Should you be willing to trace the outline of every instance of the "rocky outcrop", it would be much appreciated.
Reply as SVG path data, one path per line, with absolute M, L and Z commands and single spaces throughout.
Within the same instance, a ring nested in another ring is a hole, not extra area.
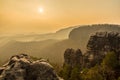
M 89 67 L 90 66 L 94 66 L 97 62 L 97 64 L 100 64 L 103 59 L 108 52 L 113 51 L 115 52 L 118 57 L 119 62 L 120 60 L 120 33 L 114 32 L 97 32 L 96 34 L 91 36 L 88 42 L 87 47 L 88 51 L 86 52 L 85 56 L 89 64 L 90 63 Z
M 18 55 L 12 56 L 8 62 L 9 63 L 7 63 L 0 68 L 0 80 L 59 80 L 59 78 L 55 72 L 52 66 L 45 60 L 42 60 L 44 59 L 33 61 L 35 60 L 31 59 L 31 57 L 25 54 L 22 54 Z
M 64 54 L 64 64 L 62 69 L 60 73 L 60 76 L 66 80 L 81 80 L 79 76 L 81 74 L 79 74 L 81 70 L 82 66 L 82 59 L 83 61 L 82 57 L 83 59 L 82 53 L 80 49 L 75 50 L 73 49 L 67 49 Z
M 89 67 L 87 68 L 95 66 L 97 64 L 101 64 L 102 61 L 106 54 L 111 51 L 114 51 L 117 56 L 119 63 L 120 61 L 120 33 L 116 32 L 97 32 L 97 33 L 91 36 L 90 37 L 90 38 L 87 45 L 87 50 L 85 54 L 83 56 L 81 50 L 79 49 L 75 51 L 74 49 L 67 49 L 64 54 L 64 64 L 70 65 L 72 67 L 78 65 L 80 65 L 82 67 Z
M 64 53 L 64 65 L 63 65 L 63 69 L 61 70 L 61 75 L 60 76 L 63 77 L 65 80 L 81 80 L 81 78 L 87 75 L 87 77 L 85 77 L 85 80 L 87 79 L 87 78 L 89 76 L 88 74 L 90 74 L 91 77 L 91 72 L 95 73 L 93 75 L 96 74 L 100 76 L 103 77 L 103 79 L 107 79 L 107 80 L 110 80 L 109 78 L 111 78 L 110 76 L 114 76 L 114 78 L 116 78 L 117 79 L 120 76 L 120 68 L 119 68 L 119 64 L 120 64 L 120 33 L 117 33 L 117 32 L 97 32 L 95 35 L 92 35 L 92 36 L 91 35 L 87 45 L 88 52 L 87 50 L 85 54 L 82 54 L 82 53 L 80 49 L 77 50 L 74 50 L 74 49 L 68 49 L 65 51 L 65 53 Z M 109 69 L 108 70 L 103 70 L 109 68 L 110 66 L 113 65 L 114 62 L 116 66 L 116 68 L 114 67 L 114 69 L 112 69 L 109 71 Z M 113 59 L 107 59 L 107 61 L 106 64 L 101 64 L 101 63 L 104 63 L 104 61 L 106 61 L 105 59 L 106 59 L 106 57 L 108 58 L 109 57 L 110 58 L 111 57 L 112 58 L 112 56 L 113 56 Z M 112 55 L 112 56 L 109 56 L 108 55 L 106 56 L 106 54 L 111 53 L 113 52 L 114 56 Z M 99 68 L 100 70 L 95 72 L 94 71 L 91 71 L 93 69 L 93 70 L 98 70 L 97 68 Z M 105 67 L 106 66 L 106 64 L 112 64 L 107 66 L 107 67 Z M 107 77 L 106 78 L 104 78 L 105 75 L 107 75 Z M 93 77 L 93 79 L 97 79 Z M 90 70 L 90 73 L 89 73 L 89 70 Z M 86 74 L 86 71 L 88 74 Z M 90 78 L 90 80 L 93 80 Z M 84 76 L 82 76 L 83 74 Z M 109 78 L 107 78 L 108 76 Z M 112 78 L 111 80 L 113 80 Z M 96 68 L 96 69 L 93 68 Z M 118 56 L 116 57 L 116 56 Z M 118 59 L 118 61 L 117 60 Z M 96 66 L 96 65 L 98 65 Z M 100 66 L 98 67 L 98 66 Z M 98 74 L 98 73 L 100 73 Z M 109 76 L 109 75 L 111 75 Z M 119 61 L 119 62 L 118 61 Z M 112 62 L 112 63 L 111 63 Z M 87 69 L 87 70 L 86 70 Z M 88 71 L 88 72 L 87 71 Z M 104 75 L 105 74 L 105 75 Z M 80 75 L 81 75 L 81 76 Z M 81 77 L 82 76 L 82 77 Z M 89 78 L 88 78 L 89 79 Z M 101 79 L 102 79 L 102 78 Z
M 77 49 L 76 51 L 73 49 L 67 49 L 64 54 L 64 65 L 68 65 L 72 67 L 80 65 L 82 65 L 82 61 L 83 63 L 82 59 L 83 61 L 82 57 L 83 59 L 82 54 L 82 53 L 80 49 Z
M 120 49 L 120 34 L 115 32 L 108 32 L 110 33 L 106 32 L 97 32 L 95 35 L 91 36 L 88 43 L 87 48 L 92 51 L 101 51 L 99 50 L 104 51 L 116 50 Z

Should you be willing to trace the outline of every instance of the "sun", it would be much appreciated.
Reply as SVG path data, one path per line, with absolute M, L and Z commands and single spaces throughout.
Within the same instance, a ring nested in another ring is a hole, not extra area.
M 38 12 L 41 13 L 45 12 L 44 11 L 44 10 L 41 6 L 39 9 L 38 7 Z

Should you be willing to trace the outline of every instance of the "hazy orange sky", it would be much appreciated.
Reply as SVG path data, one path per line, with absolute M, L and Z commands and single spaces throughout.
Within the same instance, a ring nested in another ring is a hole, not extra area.
M 0 0 L 0 34 L 11 34 L 18 33 L 16 34 L 27 33 L 32 33 L 30 32 L 38 33 L 42 33 L 53 32 L 61 28 L 62 28 L 75 25 L 94 24 L 103 23 L 109 23 L 120 24 L 120 0 Z M 42 12 L 41 10 L 42 8 Z

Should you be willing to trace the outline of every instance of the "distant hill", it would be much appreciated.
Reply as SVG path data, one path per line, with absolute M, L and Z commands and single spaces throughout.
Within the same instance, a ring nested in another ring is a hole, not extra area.
M 68 36 L 70 32 L 74 29 L 78 27 L 79 26 L 71 26 L 73 27 L 64 28 L 57 31 L 56 32 L 54 35 L 55 36 L 51 39 L 56 38 L 57 38 L 60 39 L 58 38 L 64 39 L 68 39 L 69 36 Z

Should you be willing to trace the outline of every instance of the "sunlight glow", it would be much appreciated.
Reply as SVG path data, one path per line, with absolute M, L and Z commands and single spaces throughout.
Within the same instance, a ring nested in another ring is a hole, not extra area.
M 38 10 L 39 13 L 43 13 L 44 11 L 44 10 L 41 6 Z

